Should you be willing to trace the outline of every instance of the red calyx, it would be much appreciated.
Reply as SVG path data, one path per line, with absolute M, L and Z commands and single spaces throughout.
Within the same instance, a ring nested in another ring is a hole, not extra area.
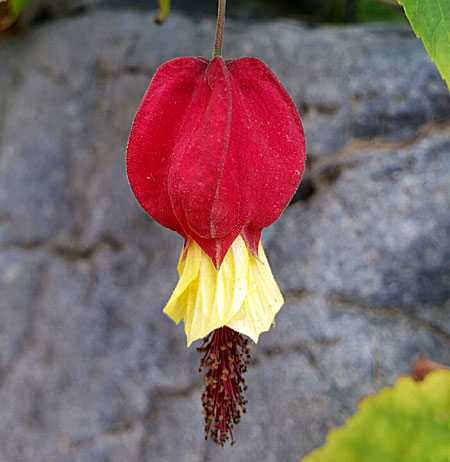
M 137 112 L 130 135 L 127 154 L 127 169 L 130 185 L 139 203 L 155 220 L 186 238 L 194 239 L 218 268 L 230 246 L 238 235 L 242 234 L 251 252 L 257 256 L 261 230 L 278 219 L 298 187 L 305 164 L 305 142 L 303 130 L 296 108 L 286 91 L 271 71 L 259 60 L 252 58 L 225 61 L 219 56 L 210 61 L 203 58 L 179 58 L 166 63 L 158 69 Z

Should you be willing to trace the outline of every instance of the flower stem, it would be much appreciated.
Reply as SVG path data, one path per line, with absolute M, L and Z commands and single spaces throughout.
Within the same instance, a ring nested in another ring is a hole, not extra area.
M 222 46 L 224 26 L 225 20 L 226 0 L 218 0 L 218 9 L 217 18 L 216 37 L 214 45 L 213 57 L 221 56 L 222 52 Z

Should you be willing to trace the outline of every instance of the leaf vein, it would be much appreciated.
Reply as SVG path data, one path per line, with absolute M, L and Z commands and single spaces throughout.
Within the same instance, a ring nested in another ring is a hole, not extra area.
M 446 30 L 447 36 L 448 41 L 450 42 L 450 30 L 445 21 L 445 17 L 443 8 L 442 7 L 441 0 L 437 0 L 437 1 L 441 14 L 442 15 L 441 20 L 444 24 L 444 29 Z

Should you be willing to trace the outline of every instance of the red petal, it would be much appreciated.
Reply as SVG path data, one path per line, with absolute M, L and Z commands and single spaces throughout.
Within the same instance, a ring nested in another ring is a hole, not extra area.
M 230 80 L 224 61 L 220 58 L 216 58 L 209 65 L 205 73 L 197 83 L 193 98 L 196 103 L 189 110 L 181 130 L 184 135 L 177 144 L 173 156 L 173 162 L 169 175 L 169 194 L 175 214 L 187 234 L 193 237 L 218 267 L 221 263 L 230 245 L 239 234 L 245 224 L 240 213 L 242 199 L 239 155 L 229 149 L 232 106 Z
M 253 256 L 258 257 L 258 247 L 261 236 L 262 228 L 256 228 L 246 227 L 242 232 L 243 237 L 248 248 Z
M 171 61 L 161 66 L 157 71 L 149 87 L 137 112 L 130 135 L 127 151 L 127 171 L 130 185 L 137 200 L 147 213 L 164 226 L 174 230 L 185 236 L 184 232 L 174 214 L 168 193 L 168 175 L 172 160 L 173 150 L 181 134 L 180 129 L 191 104 L 197 104 L 192 99 L 197 81 L 203 77 L 207 64 L 206 60 L 191 58 L 179 58 Z
M 169 193 L 176 216 L 186 229 L 205 239 L 220 238 L 228 235 L 235 226 L 229 224 L 236 219 L 236 206 L 241 199 L 235 193 L 238 186 L 239 172 L 235 165 L 230 165 L 228 145 L 229 141 L 232 110 L 231 91 L 228 73 L 222 59 L 215 59 L 209 65 L 206 72 L 198 82 L 193 97 L 195 104 L 190 108 L 181 130 L 184 134 L 175 148 L 172 166 L 169 175 Z M 229 179 L 230 175 L 235 181 L 229 185 L 223 174 Z M 228 200 L 222 201 L 226 192 L 232 193 Z M 230 191 L 224 191 L 229 186 Z
M 259 60 L 252 58 L 245 58 L 227 63 L 231 79 L 233 110 L 229 151 L 239 153 L 240 157 L 240 178 L 245 184 L 242 201 L 246 208 L 247 229 L 259 230 L 270 225 L 279 218 L 297 189 L 304 169 L 306 157 L 305 137 L 296 107 L 284 88 L 273 73 Z

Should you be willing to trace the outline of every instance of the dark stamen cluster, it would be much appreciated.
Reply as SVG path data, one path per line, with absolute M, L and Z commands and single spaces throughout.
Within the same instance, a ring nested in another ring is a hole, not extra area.
M 235 442 L 232 431 L 233 425 L 239 423 L 241 415 L 245 412 L 245 406 L 247 402 L 243 399 L 242 392 L 247 389 L 243 375 L 247 371 L 250 354 L 247 340 L 239 333 L 227 327 L 222 327 L 215 330 L 207 337 L 203 339 L 203 345 L 197 351 L 205 354 L 200 362 L 199 373 L 203 367 L 209 369 L 204 377 L 206 388 L 202 395 L 203 412 L 205 416 L 205 440 L 209 433 L 213 441 L 221 446 L 230 438 L 232 446 Z

